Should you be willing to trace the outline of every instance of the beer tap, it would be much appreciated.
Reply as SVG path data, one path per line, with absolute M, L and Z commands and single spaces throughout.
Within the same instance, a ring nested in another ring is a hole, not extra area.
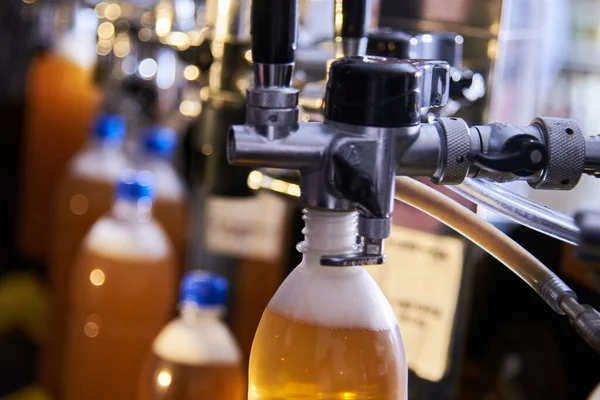
M 336 58 L 347 56 L 364 55 L 367 47 L 367 32 L 371 16 L 371 11 L 372 5 L 371 0 L 335 0 L 334 5 L 334 26 Z
M 350 210 L 358 207 L 360 211 L 359 233 L 363 238 L 362 248 L 359 253 L 347 256 L 332 255 L 324 257 L 322 262 L 327 265 L 378 264 L 383 262 L 383 240 L 390 234 L 394 190 L 395 162 L 398 144 L 410 142 L 418 131 L 420 108 L 445 104 L 448 93 L 449 68 L 446 62 L 430 61 L 405 61 L 357 56 L 338 60 L 331 65 L 325 101 L 325 123 L 312 123 L 298 124 L 298 90 L 289 87 L 297 32 L 297 3 L 293 0 L 280 1 L 260 0 L 253 3 L 252 14 L 253 52 L 256 86 L 247 90 L 247 125 L 233 127 L 229 134 L 228 156 L 230 161 L 240 165 L 300 170 L 301 199 L 307 206 L 335 210 Z M 380 163 L 371 163 L 376 158 Z
M 450 66 L 446 61 L 426 60 L 408 60 L 371 56 L 342 57 L 331 64 L 324 102 L 324 122 L 298 123 L 298 91 L 290 87 L 297 28 L 297 2 L 293 0 L 254 0 L 252 7 L 252 45 L 256 86 L 247 90 L 246 125 L 231 126 L 228 136 L 227 152 L 230 164 L 300 171 L 300 198 L 305 206 L 332 211 L 358 210 L 359 246 L 354 254 L 329 254 L 321 256 L 321 265 L 336 266 L 382 264 L 385 259 L 383 244 L 390 232 L 396 176 L 429 177 L 434 184 L 457 185 L 470 176 L 498 183 L 524 179 L 534 189 L 569 190 L 576 186 L 582 174 L 594 172 L 595 147 L 587 146 L 581 128 L 575 120 L 562 118 L 535 118 L 528 127 L 499 123 L 469 127 L 465 121 L 457 118 L 437 118 L 431 123 L 421 123 L 421 109 L 446 105 L 449 94 Z M 600 315 L 590 307 L 578 305 L 574 292 L 555 275 L 548 272 L 549 279 L 528 282 L 557 313 L 568 315 L 576 329 L 596 350 L 600 351 Z

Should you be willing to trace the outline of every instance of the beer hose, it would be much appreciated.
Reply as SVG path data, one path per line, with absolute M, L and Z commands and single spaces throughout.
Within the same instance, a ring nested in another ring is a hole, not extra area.
M 408 204 L 422 211 L 455 230 L 482 248 L 506 266 L 537 292 L 550 306 L 553 310 L 559 314 L 568 316 L 574 328 L 596 351 L 600 353 L 600 313 L 588 305 L 578 303 L 575 292 L 564 283 L 561 279 L 521 246 L 501 231 L 462 205 L 437 191 L 411 178 L 405 177 L 396 177 L 395 198 Z

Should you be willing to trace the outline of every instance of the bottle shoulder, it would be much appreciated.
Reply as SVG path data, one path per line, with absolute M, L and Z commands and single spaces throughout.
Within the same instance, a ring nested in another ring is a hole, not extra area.
M 126 155 L 121 150 L 115 149 L 110 150 L 93 147 L 89 147 L 81 150 L 73 156 L 68 165 L 68 174 L 73 177 L 85 178 L 92 180 L 103 181 L 113 183 L 119 179 L 120 175 L 129 165 Z
M 187 189 L 183 179 L 177 172 L 170 162 L 163 160 L 155 160 L 157 161 L 143 163 L 143 168 L 151 172 L 155 180 L 157 193 L 156 192 L 157 201 L 184 201 L 187 196 Z
M 362 267 L 325 267 L 318 265 L 311 265 L 304 260 L 284 281 L 268 305 L 269 310 L 290 319 L 311 324 L 336 328 L 351 328 L 371 330 L 383 330 L 394 329 L 397 325 L 397 321 L 393 311 L 384 294 L 368 272 Z
M 241 353 L 233 335 L 224 323 L 216 318 L 199 321 L 193 325 L 179 317 L 169 323 L 159 334 L 153 342 L 153 353 L 162 359 L 177 363 L 193 365 L 212 364 L 221 364 L 226 363 L 230 364 L 239 363 L 241 359 Z
M 143 259 L 150 260 L 168 257 L 172 251 L 171 244 L 162 227 L 152 219 L 145 221 L 130 221 L 117 219 L 110 212 L 95 223 L 86 236 L 85 241 L 86 248 L 108 256 L 136 259 Z

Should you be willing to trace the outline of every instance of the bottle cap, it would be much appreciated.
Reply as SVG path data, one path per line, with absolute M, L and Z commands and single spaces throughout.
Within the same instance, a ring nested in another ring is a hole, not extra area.
M 144 198 L 153 199 L 154 195 L 154 184 L 152 174 L 147 171 L 139 171 L 128 169 L 123 172 L 116 188 L 115 198 L 130 201 L 137 201 Z
M 177 135 L 174 130 L 166 127 L 156 126 L 145 129 L 143 135 L 142 143 L 143 151 L 147 154 L 162 157 L 170 157 L 176 149 L 177 143 Z
M 198 306 L 212 307 L 224 305 L 228 292 L 228 281 L 222 276 L 211 272 L 203 271 L 192 271 L 185 274 L 180 287 L 180 302 L 185 303 L 192 303 Z
M 126 133 L 126 122 L 124 118 L 117 114 L 103 113 L 98 116 L 95 122 L 93 133 L 93 138 L 100 141 L 107 142 L 112 142 L 119 143 L 123 141 Z

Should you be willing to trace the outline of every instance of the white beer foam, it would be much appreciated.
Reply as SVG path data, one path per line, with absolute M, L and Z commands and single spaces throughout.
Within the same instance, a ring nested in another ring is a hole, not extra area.
M 134 223 L 118 220 L 110 216 L 102 218 L 96 222 L 86 237 L 85 242 L 85 246 L 89 249 L 109 257 L 139 260 L 157 259 L 166 257 L 171 249 L 171 245 L 162 229 L 156 222 L 152 221 L 141 223 Z
M 171 362 L 190 365 L 219 364 L 228 364 L 239 363 L 241 359 L 240 352 L 231 334 L 220 321 L 210 321 L 198 322 L 195 326 L 185 322 L 178 318 L 169 323 L 156 338 L 153 344 L 153 351 L 155 355 L 164 360 Z
M 288 277 L 280 287 L 268 305 L 268 309 L 272 312 L 294 321 L 326 327 L 342 329 L 360 329 L 376 331 L 392 329 L 397 325 L 397 321 L 389 303 L 375 281 L 363 267 L 325 267 L 303 262 Z
M 116 183 L 120 177 L 123 170 L 128 167 L 128 162 L 124 153 L 116 148 L 114 151 L 103 151 L 97 148 L 90 148 L 82 151 L 73 158 L 70 163 L 70 169 L 74 175 L 87 178 L 91 180 L 102 181 L 111 183 Z

